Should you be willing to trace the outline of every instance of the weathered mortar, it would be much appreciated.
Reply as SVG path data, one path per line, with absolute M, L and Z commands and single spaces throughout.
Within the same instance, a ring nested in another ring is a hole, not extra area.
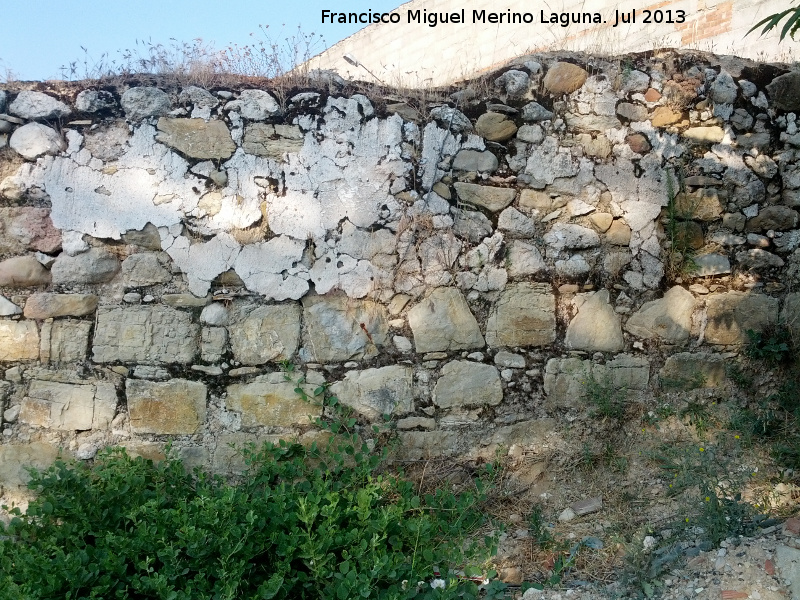
M 564 408 L 579 410 L 589 372 L 648 400 L 663 378 L 693 383 L 684 371 L 694 361 L 707 383 L 724 384 L 720 363 L 746 342 L 746 333 L 781 322 L 796 330 L 798 294 L 789 292 L 800 277 L 800 160 L 795 110 L 800 109 L 800 78 L 780 67 L 664 52 L 651 60 L 635 56 L 613 63 L 577 55 L 578 68 L 544 55 L 503 73 L 486 99 L 474 100 L 468 89 L 454 91 L 451 106 L 430 107 L 431 120 L 415 121 L 407 103 L 386 106 L 361 94 L 343 96 L 329 90 L 299 92 L 282 105 L 266 90 L 162 90 L 150 87 L 59 94 L 12 90 L 0 94 L 0 142 L 13 173 L 0 182 L 0 356 L 6 375 L 0 393 L 4 423 L 0 454 L 7 463 L 43 461 L 62 446 L 84 460 L 106 445 L 119 444 L 145 456 L 157 456 L 169 439 L 188 463 L 225 471 L 240 468 L 226 444 L 286 437 L 315 438 L 308 417 L 321 409 L 300 401 L 278 371 L 286 360 L 314 386 L 327 381 L 366 423 L 394 410 L 406 457 L 488 455 L 499 445 L 538 443 Z M 678 272 L 672 243 L 696 250 L 696 271 Z M 20 468 L 5 465 L 0 473 L 8 494 L 20 483 Z

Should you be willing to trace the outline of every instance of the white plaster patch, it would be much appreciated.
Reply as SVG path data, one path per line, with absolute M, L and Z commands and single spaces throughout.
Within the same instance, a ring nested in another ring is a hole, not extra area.
M 280 301 L 288 299 L 299 299 L 309 290 L 307 269 L 300 263 L 305 247 L 305 243 L 286 236 L 279 236 L 268 241 L 244 246 L 235 261 L 234 268 L 236 272 L 248 288 L 268 298 Z
M 301 152 L 289 155 L 289 162 L 283 166 L 286 189 L 285 194 L 272 194 L 268 196 L 268 222 L 272 231 L 300 239 L 321 238 L 326 230 L 336 229 L 343 218 L 347 218 L 357 227 L 369 227 L 379 220 L 382 207 L 394 202 L 389 190 L 394 179 L 403 177 L 409 167 L 401 159 L 402 119 L 395 115 L 385 120 L 373 119 L 363 123 L 358 110 L 371 114 L 360 100 L 330 99 L 321 133 L 325 135 L 321 142 L 308 134 Z
M 69 159 L 59 157 L 52 160 L 41 161 L 37 174 L 52 203 L 51 218 L 55 228 L 73 230 L 100 238 L 120 239 L 121 233 L 130 230 L 141 230 L 149 221 L 157 226 L 167 226 L 180 222 L 182 216 L 180 211 L 181 199 L 174 197 L 172 201 L 156 205 L 153 201 L 159 194 L 160 178 L 143 168 L 122 168 L 112 175 L 106 175 L 87 166 L 81 166 Z
M 101 238 L 120 239 L 120 234 L 130 229 L 141 230 L 149 221 L 157 226 L 169 226 L 180 222 L 182 215 L 195 207 L 199 196 L 192 188 L 202 189 L 201 180 L 187 175 L 188 165 L 184 159 L 154 141 L 155 129 L 149 125 L 142 125 L 131 138 L 129 150 L 114 164 L 115 170 L 107 172 L 100 171 L 101 161 L 94 159 L 83 165 L 69 158 L 60 157 L 48 158 L 39 162 L 32 172 L 32 180 L 49 194 L 52 204 L 51 217 L 56 228 L 77 231 Z M 156 197 L 163 200 L 156 204 Z
M 260 220 L 262 216 L 259 204 L 258 197 L 244 197 L 238 194 L 226 196 L 222 198 L 220 211 L 212 217 L 208 219 L 207 226 L 214 230 L 229 230 L 235 228 L 242 229 L 246 228 Z
M 217 276 L 232 268 L 241 248 L 239 244 L 230 234 L 222 232 L 207 242 L 192 244 L 188 238 L 181 235 L 176 237 L 164 229 L 160 230 L 163 249 L 186 275 L 189 289 L 193 295 L 200 297 L 205 296 L 209 291 L 211 283 Z
M 532 146 L 531 153 L 526 166 L 525 173 L 548 184 L 552 184 L 556 178 L 571 177 L 578 173 L 579 165 L 573 158 L 568 148 L 560 148 L 558 141 L 555 137 L 547 136 L 539 146 Z

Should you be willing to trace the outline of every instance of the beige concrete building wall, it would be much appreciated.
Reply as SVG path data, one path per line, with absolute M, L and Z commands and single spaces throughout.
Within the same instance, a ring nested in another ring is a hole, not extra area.
M 346 77 L 369 80 L 370 72 L 384 83 L 413 87 L 448 84 L 504 64 L 514 58 L 528 53 L 557 50 L 587 51 L 602 54 L 616 54 L 670 47 L 702 50 L 762 60 L 788 62 L 797 58 L 791 42 L 779 44 L 777 33 L 762 37 L 744 35 L 754 24 L 768 15 L 786 9 L 784 0 L 665 0 L 658 2 L 635 0 L 596 0 L 589 2 L 578 0 L 536 4 L 515 0 L 501 5 L 491 0 L 413 0 L 392 11 L 402 18 L 397 24 L 371 24 L 312 59 L 311 67 L 335 70 Z M 508 24 L 472 23 L 472 10 L 501 12 L 507 8 L 514 12 L 530 12 L 535 20 L 529 24 Z M 429 25 L 408 22 L 408 10 L 426 10 L 430 12 L 449 13 L 463 9 L 467 23 Z M 541 10 L 548 19 L 551 13 L 600 13 L 604 23 L 571 24 L 566 27 L 541 21 Z M 685 11 L 685 23 L 644 23 L 645 10 L 661 10 L 666 21 L 666 10 L 671 10 L 675 21 L 678 10 Z M 627 14 L 636 9 L 636 23 L 614 25 L 617 11 Z M 351 65 L 342 57 L 349 53 L 364 67 Z

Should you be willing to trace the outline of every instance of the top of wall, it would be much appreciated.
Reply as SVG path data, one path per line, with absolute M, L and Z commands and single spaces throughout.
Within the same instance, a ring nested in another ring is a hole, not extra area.
M 466 4 L 460 0 L 413 0 L 391 11 L 399 16 L 399 23 L 372 23 L 309 61 L 311 68 L 332 69 L 346 77 L 412 88 L 444 85 L 465 80 L 500 66 L 521 55 L 546 51 L 577 51 L 615 55 L 669 47 L 707 51 L 767 61 L 790 61 L 795 59 L 788 43 L 779 45 L 777 31 L 763 37 L 745 35 L 753 25 L 768 15 L 785 10 L 784 3 L 779 0 L 672 0 L 652 4 L 627 1 L 597 0 L 590 5 L 578 0 L 536 5 L 518 0 L 499 5 L 489 0 L 475 0 Z M 489 23 L 489 13 L 530 15 L 531 23 Z M 440 22 L 433 27 L 413 20 L 417 12 L 436 16 Z M 613 25 L 618 21 L 617 14 L 631 15 L 635 11 L 634 23 Z M 464 22 L 442 23 L 443 15 L 463 15 Z M 586 10 L 591 10 L 589 22 L 574 23 L 575 19 L 586 21 Z M 567 18 L 569 26 L 551 21 Z M 345 55 L 364 66 L 354 65 L 346 60 Z M 478 19 L 483 10 L 485 21 Z

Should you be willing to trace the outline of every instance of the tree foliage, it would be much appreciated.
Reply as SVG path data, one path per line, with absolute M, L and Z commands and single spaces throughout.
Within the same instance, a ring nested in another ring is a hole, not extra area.
M 781 21 L 788 19 L 781 28 L 780 37 L 781 42 L 788 34 L 794 40 L 797 32 L 800 27 L 800 6 L 793 6 L 781 12 L 770 15 L 755 24 L 747 33 L 747 35 L 762 27 L 760 34 L 762 36 L 778 27 Z

